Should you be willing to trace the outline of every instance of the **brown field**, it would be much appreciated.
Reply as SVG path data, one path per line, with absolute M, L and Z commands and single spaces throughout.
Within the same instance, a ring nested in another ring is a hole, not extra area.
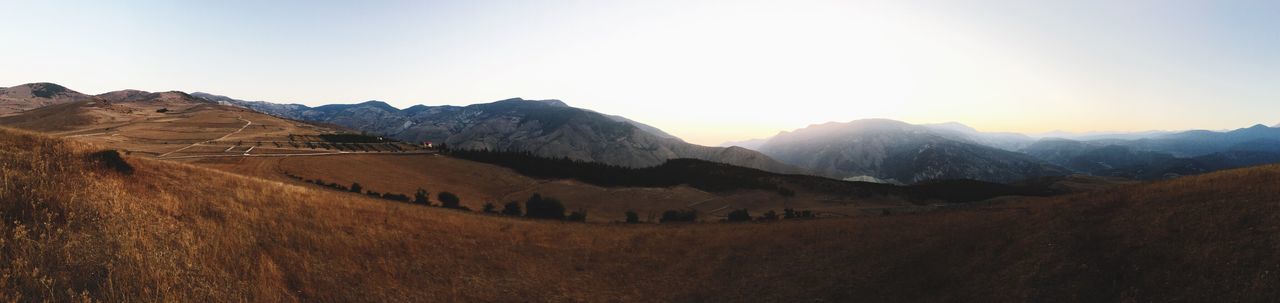
M 759 214 L 769 210 L 780 212 L 785 208 L 813 210 L 829 215 L 854 216 L 868 213 L 866 209 L 882 207 L 899 207 L 911 204 L 904 201 L 885 198 L 864 199 L 852 198 L 833 199 L 828 195 L 801 191 L 794 197 L 784 197 L 772 191 L 746 190 L 724 193 L 711 193 L 685 186 L 666 188 L 639 188 L 631 187 L 607 188 L 570 180 L 543 180 L 530 178 L 503 167 L 432 154 L 345 154 L 332 156 L 298 157 L 205 158 L 195 159 L 192 163 L 241 174 L 312 186 L 287 177 L 293 175 L 309 180 L 321 180 L 346 186 L 358 182 L 367 190 L 411 195 L 420 188 L 432 193 L 447 191 L 457 194 L 465 206 L 478 211 L 485 202 L 500 206 L 509 201 L 524 201 L 536 193 L 561 199 L 569 209 L 585 209 L 589 212 L 588 220 L 596 222 L 622 221 L 627 210 L 637 211 L 643 220 L 667 210 L 692 208 L 701 211 L 711 222 L 733 209 L 746 208 Z
M 383 201 L 166 161 L 125 156 L 132 173 L 89 155 L 95 146 L 9 130 L 0 133 L 0 301 L 485 301 L 755 301 L 766 302 L 897 301 L 924 302 L 960 301 L 1011 302 L 1267 301 L 1280 295 L 1280 185 L 1280 166 L 1255 167 L 1053 198 L 1015 200 L 970 209 L 902 215 L 755 224 L 622 225 L 545 222 L 482 215 Z

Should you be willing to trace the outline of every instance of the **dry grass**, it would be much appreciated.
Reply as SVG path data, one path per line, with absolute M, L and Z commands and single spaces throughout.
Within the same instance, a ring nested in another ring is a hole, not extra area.
M 1019 201 L 977 209 L 912 215 L 757 224 L 704 224 L 683 226 L 574 224 L 499 218 L 368 199 L 164 161 L 126 157 L 136 170 L 127 176 L 87 159 L 95 147 L 17 131 L 0 130 L 0 274 L 0 301 L 178 301 L 182 302 L 273 301 L 771 301 L 775 302 L 850 301 L 1265 301 L 1280 295 L 1280 229 L 1280 167 L 1252 168 L 1050 199 Z

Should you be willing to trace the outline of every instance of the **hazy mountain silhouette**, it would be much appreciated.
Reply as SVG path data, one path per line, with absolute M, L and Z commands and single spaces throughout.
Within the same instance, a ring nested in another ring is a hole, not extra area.
M 1067 174 L 1065 170 L 1026 155 L 980 144 L 970 139 L 977 132 L 956 129 L 955 125 L 929 127 L 882 119 L 870 119 L 841 123 L 830 122 L 776 135 L 760 147 L 760 151 L 782 162 L 818 172 L 825 175 L 843 178 L 862 178 L 866 176 L 897 183 L 913 183 L 930 180 L 953 179 L 968 179 L 997 182 L 1010 182 L 1039 177 Z M 996 138 L 999 136 L 977 136 L 981 138 Z

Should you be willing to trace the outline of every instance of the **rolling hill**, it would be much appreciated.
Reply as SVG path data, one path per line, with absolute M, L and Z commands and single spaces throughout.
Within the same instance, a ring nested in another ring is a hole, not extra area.
M 34 109 L 46 106 L 88 100 L 92 97 L 53 83 L 31 83 L 10 87 L 0 87 L 0 116 Z
M 1012 301 L 1066 302 L 1089 301 L 1263 301 L 1280 294 L 1274 272 L 1279 269 L 1280 187 L 1269 186 L 1280 178 L 1278 165 L 1241 169 L 1052 198 L 1013 199 L 930 213 L 771 223 L 667 225 L 571 224 L 480 215 L 398 203 L 228 173 L 189 165 L 101 151 L 97 146 L 0 128 L 0 254 L 0 299 L 23 301 L 105 300 L 110 301 L 633 301 L 843 301 L 852 298 L 875 302 Z

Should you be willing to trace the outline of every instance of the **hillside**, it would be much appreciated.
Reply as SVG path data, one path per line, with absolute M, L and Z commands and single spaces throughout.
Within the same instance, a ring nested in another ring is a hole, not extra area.
M 149 92 L 133 90 L 123 90 L 92 96 L 87 100 L 47 106 L 0 117 L 0 125 L 50 133 L 60 136 L 120 149 L 134 154 L 166 158 L 240 156 L 249 155 L 302 155 L 380 152 L 412 152 L 419 149 L 416 145 L 384 140 L 361 142 L 339 142 L 325 138 L 326 135 L 351 132 L 341 128 L 296 121 L 196 98 L 183 92 Z
M 572 224 L 508 219 L 382 201 L 231 174 L 175 163 L 128 156 L 120 160 L 89 145 L 10 130 L 0 130 L 0 236 L 0 299 L 26 301 L 93 299 L 111 301 L 714 301 L 901 301 L 924 302 L 961 301 L 1263 301 L 1280 295 L 1275 271 L 1280 269 L 1280 207 L 1279 166 L 1255 167 L 1048 199 L 1014 200 L 975 208 L 917 214 L 765 224 L 627 225 Z
M 46 106 L 89 100 L 92 96 L 85 95 L 54 83 L 30 83 L 11 87 L 0 87 L 0 116 L 34 109 Z
M 586 109 L 572 107 L 558 100 L 526 100 L 518 98 L 465 106 L 431 106 L 419 105 L 400 110 L 380 101 L 370 101 L 357 104 L 333 104 L 315 107 L 276 104 L 256 101 L 245 101 L 200 92 L 196 96 L 212 101 L 235 105 L 287 118 L 338 125 L 355 130 L 391 137 L 410 142 L 425 142 L 444 143 L 455 148 L 524 151 L 548 157 L 568 157 L 572 159 L 632 167 L 656 166 L 669 159 L 691 158 L 785 173 L 796 173 L 802 170 L 776 161 L 756 151 L 734 147 L 710 147 L 687 143 L 654 127 L 622 117 L 606 115 Z

